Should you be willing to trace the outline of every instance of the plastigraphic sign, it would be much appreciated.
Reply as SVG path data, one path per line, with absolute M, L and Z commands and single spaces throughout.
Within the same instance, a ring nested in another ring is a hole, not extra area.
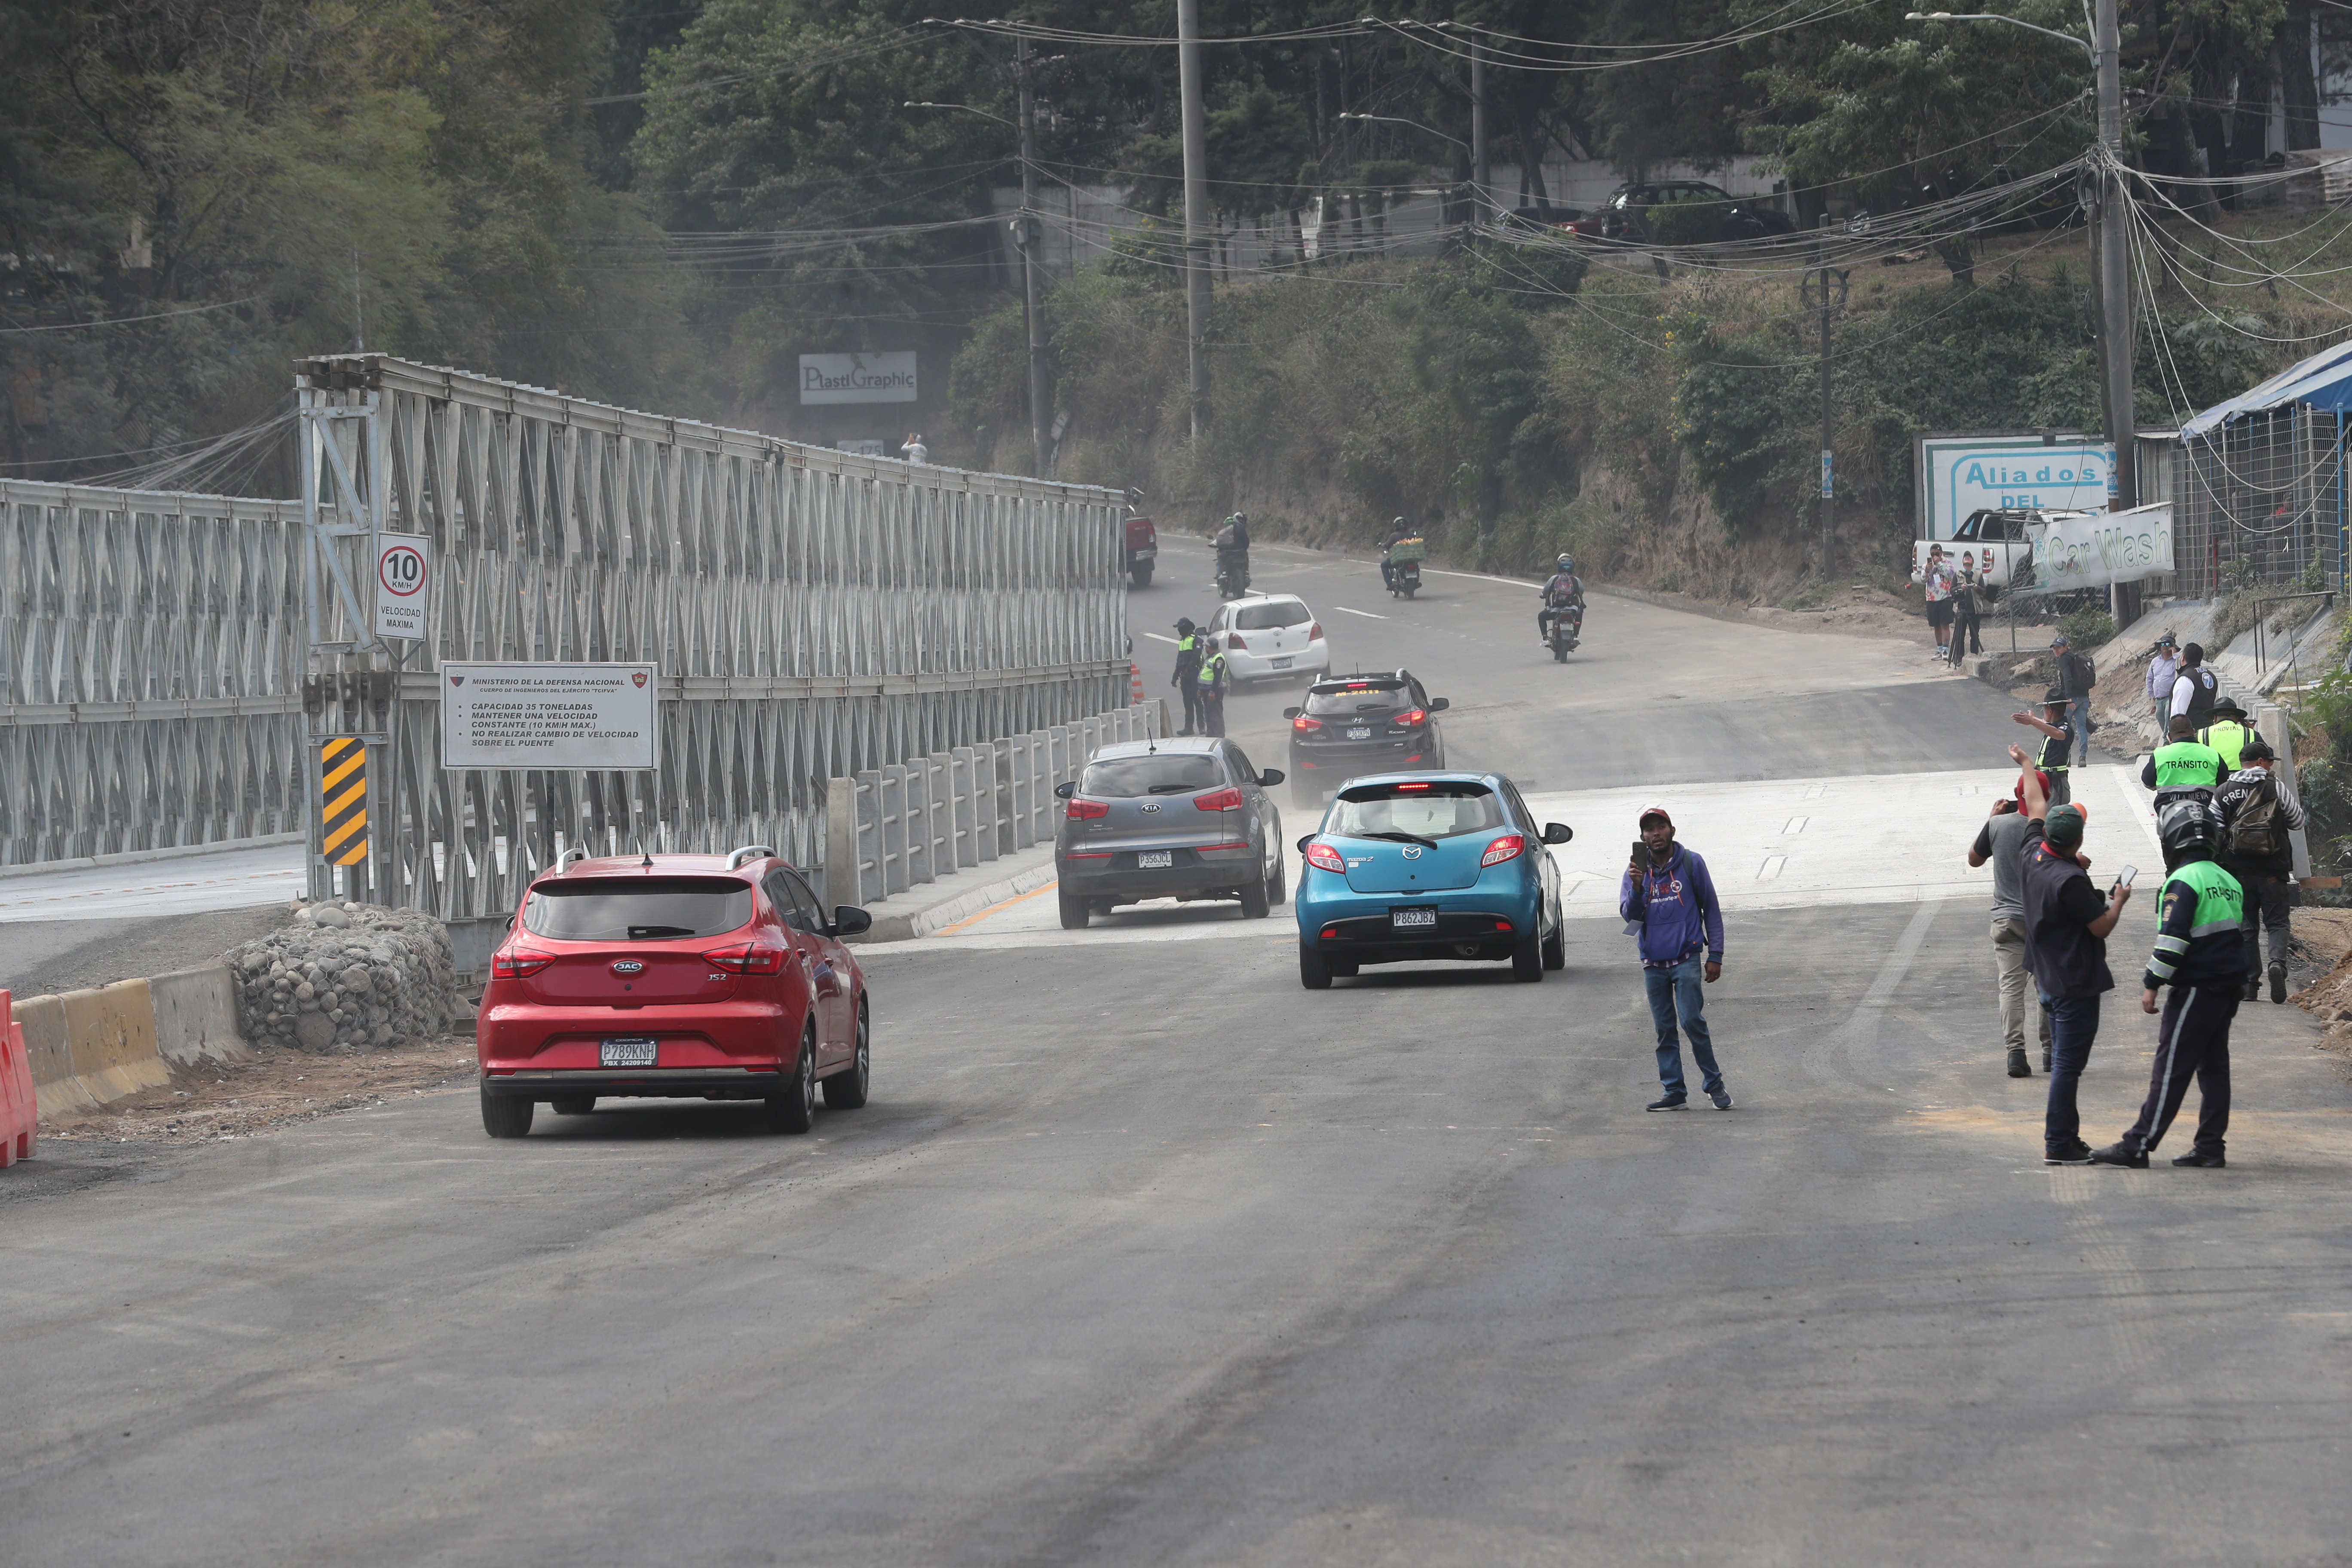
M 2157 503 L 2123 511 L 2065 519 L 2052 523 L 2036 540 L 2034 557 L 2038 583 L 2052 588 L 2088 588 L 2137 581 L 2174 571 L 2171 507 L 2167 503 Z
M 1949 539 L 1957 526 L 1979 510 L 2105 510 L 2113 464 L 2105 445 L 2080 434 L 2059 435 L 2048 442 L 2037 434 L 1925 434 L 1916 437 L 1915 451 L 1918 538 Z
M 443 765 L 446 769 L 512 767 L 595 770 L 650 770 L 656 766 L 659 675 L 653 664 L 445 663 L 439 670 Z
M 800 401 L 804 405 L 910 403 L 918 400 L 917 354 L 914 351 L 868 353 L 815 353 L 800 355 Z

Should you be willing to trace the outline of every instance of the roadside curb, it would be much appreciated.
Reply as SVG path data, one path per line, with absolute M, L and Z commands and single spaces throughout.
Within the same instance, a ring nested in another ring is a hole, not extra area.
M 1732 623 L 1780 626 L 1806 626 L 1813 620 L 1806 612 L 1786 611 L 1774 606 L 1739 606 L 1716 604 L 1685 595 L 1588 582 L 1588 592 L 1598 593 Z
M 1053 884 L 1058 879 L 1049 846 L 1036 862 L 929 907 L 877 916 L 869 931 L 851 940 L 854 946 L 918 940 L 1008 900 Z

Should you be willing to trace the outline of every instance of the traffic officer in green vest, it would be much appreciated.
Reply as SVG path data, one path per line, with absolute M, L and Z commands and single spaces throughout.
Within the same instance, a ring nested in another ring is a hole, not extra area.
M 2158 990 L 2171 988 L 2162 1009 L 2149 1090 L 2138 1118 L 2116 1144 L 2092 1152 L 2091 1163 L 2142 1169 L 2181 1107 L 2191 1078 L 2199 1083 L 2202 1101 L 2191 1149 L 2171 1161 L 2175 1166 L 2217 1168 L 2225 1164 L 2224 1142 L 2230 1112 L 2229 1036 L 2241 999 L 2246 963 L 2241 934 L 2244 900 L 2240 883 L 2213 859 L 2220 842 L 2219 817 L 2207 802 L 2189 795 L 2175 800 L 2161 816 L 2159 833 L 2168 868 L 2160 901 L 2160 930 L 2143 980 L 2142 1011 L 2157 1015 Z
M 2223 778 L 2240 770 L 2242 749 L 2255 732 L 2245 723 L 2246 712 L 2233 699 L 2223 697 L 2215 701 L 2209 710 L 2210 721 L 2197 738 L 2215 752 L 2223 763 Z
M 2068 716 L 2069 701 L 2061 689 L 2054 686 L 2046 691 L 2042 718 L 2022 710 L 2012 714 L 2012 721 L 2033 729 L 2046 738 L 2033 766 L 2047 776 L 2046 799 L 2051 807 L 2071 803 L 2070 763 L 2074 742 L 2074 730 Z
M 2156 792 L 2155 809 L 2160 819 L 2172 801 L 2190 792 L 2207 799 L 2226 775 L 2220 754 L 2195 738 L 2200 720 L 2188 714 L 2176 714 L 2171 721 L 2171 740 L 2154 752 L 2142 767 L 2142 784 Z
M 1173 624 L 1178 635 L 1176 663 L 1171 684 L 1178 689 L 1183 710 L 1183 726 L 1178 734 L 1191 737 L 1198 730 L 1201 707 L 1197 677 L 1202 664 L 1201 640 L 1194 622 L 1188 617 L 1181 617 Z
M 1202 715 L 1201 733 L 1222 738 L 1225 733 L 1223 705 L 1229 683 L 1226 656 L 1221 647 L 1213 642 L 1202 658 L 1194 679 L 1194 687 Z

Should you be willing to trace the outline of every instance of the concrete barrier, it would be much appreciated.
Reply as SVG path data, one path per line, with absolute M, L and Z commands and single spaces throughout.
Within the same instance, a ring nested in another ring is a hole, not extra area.
M 226 963 L 218 963 L 152 977 L 147 981 L 152 1002 L 156 1047 L 167 1061 L 188 1065 L 202 1059 L 232 1059 L 249 1055 L 249 1047 L 239 1027 L 236 980 Z

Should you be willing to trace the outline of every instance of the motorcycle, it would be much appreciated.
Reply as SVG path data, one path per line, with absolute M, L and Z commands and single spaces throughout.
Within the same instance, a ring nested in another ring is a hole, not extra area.
M 1583 606 L 1569 605 L 1556 609 L 1548 626 L 1547 642 L 1556 662 L 1565 662 L 1568 653 L 1576 649 L 1580 641 Z
M 1246 552 L 1219 552 L 1215 584 L 1221 599 L 1229 600 L 1244 596 L 1251 584 Z
M 1412 600 L 1421 585 L 1422 561 L 1426 553 L 1425 542 L 1418 536 L 1398 542 L 1390 547 L 1383 563 L 1384 579 L 1392 596 Z

